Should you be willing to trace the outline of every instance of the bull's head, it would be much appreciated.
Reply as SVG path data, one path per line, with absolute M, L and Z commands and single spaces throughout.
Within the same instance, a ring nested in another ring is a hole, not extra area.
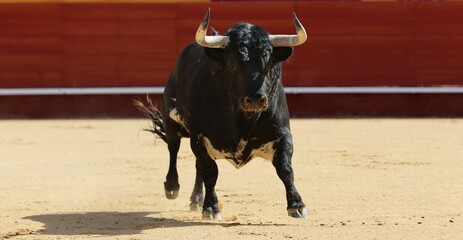
M 306 31 L 293 12 L 293 18 L 297 35 L 270 35 L 267 31 L 260 27 L 246 23 L 236 24 L 222 36 L 215 34 L 215 36 L 205 36 L 208 28 L 210 11 L 208 10 L 197 31 L 196 36 L 196 42 L 205 48 L 205 52 L 212 62 L 212 74 L 214 78 L 219 78 L 221 82 L 228 91 L 238 109 L 245 112 L 252 112 L 257 113 L 266 110 L 269 106 L 269 99 L 275 90 L 276 85 L 281 77 L 281 66 L 279 63 L 286 60 L 292 53 L 292 47 L 299 45 L 305 42 L 307 38 Z

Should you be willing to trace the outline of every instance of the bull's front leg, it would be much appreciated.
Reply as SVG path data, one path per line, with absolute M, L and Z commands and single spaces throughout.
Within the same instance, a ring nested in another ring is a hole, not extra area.
M 204 199 L 202 217 L 207 220 L 221 220 L 222 218 L 221 210 L 219 209 L 218 200 L 215 190 L 215 186 L 217 181 L 218 175 L 218 168 L 216 162 L 209 158 L 207 159 L 201 160 L 201 166 L 203 174 L 203 180 L 205 187 L 205 195 Z
M 292 167 L 291 161 L 293 150 L 292 137 L 290 133 L 288 133 L 274 144 L 275 154 L 272 162 L 280 179 L 281 179 L 285 187 L 286 193 L 287 203 L 287 207 L 288 215 L 295 218 L 301 218 L 306 217 L 308 213 L 302 200 L 302 198 L 296 188 L 294 182 L 294 173 Z
M 218 168 L 216 162 L 208 155 L 207 151 L 202 142 L 198 137 L 198 141 L 190 141 L 191 147 L 197 159 L 197 163 L 200 171 L 205 188 L 205 194 L 204 198 L 203 207 L 202 218 L 206 220 L 222 220 L 222 215 L 219 207 L 217 195 L 215 191 L 215 186 L 217 181 L 218 175 Z

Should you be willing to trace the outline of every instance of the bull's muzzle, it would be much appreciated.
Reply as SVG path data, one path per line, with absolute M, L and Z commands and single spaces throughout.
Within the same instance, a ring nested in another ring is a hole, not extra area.
M 242 110 L 245 112 L 261 112 L 267 110 L 269 106 L 269 101 L 267 96 L 261 95 L 251 96 L 247 96 L 243 98 Z

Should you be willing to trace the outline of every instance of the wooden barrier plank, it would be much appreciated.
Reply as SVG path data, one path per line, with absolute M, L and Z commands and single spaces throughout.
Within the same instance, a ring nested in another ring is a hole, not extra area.
M 137 36 L 121 36 L 118 38 L 119 50 L 120 53 L 134 53 L 157 54 L 164 54 L 166 53 L 176 57 L 177 53 L 177 40 L 176 36 L 168 35 L 162 36 L 145 36 L 141 37 Z
M 1 17 L 0 22 L 0 37 L 59 37 L 61 34 L 62 22 L 58 19 L 10 19 Z
M 294 51 L 304 53 L 304 55 L 309 54 L 313 51 L 321 51 L 326 52 L 330 51 L 334 52 L 339 51 L 344 51 L 355 50 L 359 48 L 359 42 L 357 36 L 347 35 L 337 35 L 333 36 L 319 35 L 311 35 L 309 31 L 308 35 L 308 39 L 305 44 L 296 47 Z
M 63 53 L 66 55 L 71 54 L 69 55 L 78 54 L 101 54 L 116 53 L 120 51 L 121 47 L 118 40 L 113 37 L 104 36 L 102 37 L 67 37 L 63 38 L 64 47 L 63 48 Z
M 64 21 L 63 26 L 63 35 L 66 37 L 85 37 L 92 36 L 96 37 L 109 36 L 114 36 L 114 37 L 118 35 L 118 25 L 117 21 L 107 20 L 67 20 L 69 21 Z
M 57 3 L 37 4 L 12 3 L 4 4 L 0 3 L 0 19 L 17 20 L 35 20 L 56 19 L 60 19 L 62 15 L 62 5 Z
M 425 85 L 434 85 L 438 84 L 447 85 L 460 85 L 463 83 L 461 77 L 462 76 L 461 72 L 463 68 L 463 48 L 462 44 L 463 39 L 463 35 L 419 35 L 417 38 L 417 52 L 416 54 L 417 58 L 416 63 L 417 83 Z
M 20 96 L 0 97 L 0 113 L 2 118 L 51 118 L 49 117 L 61 118 L 78 117 L 76 118 L 89 117 L 98 117 L 102 118 L 115 117 L 140 117 L 140 112 L 133 106 L 133 99 L 146 99 L 145 93 L 139 95 L 85 95 L 63 96 Z M 150 95 L 154 103 L 159 103 L 162 98 L 160 95 Z
M 431 68 L 427 68 L 425 69 L 421 69 L 417 70 L 416 76 L 417 80 L 416 79 L 417 84 L 425 86 L 438 86 L 442 85 L 455 86 L 462 86 L 462 78 L 461 69 L 453 69 Z
M 284 64 L 282 67 L 283 68 L 282 75 L 282 82 L 284 86 L 297 86 L 298 72 L 298 71 L 292 69 L 288 69 L 287 65 Z
M 138 86 L 165 86 L 169 75 L 173 66 L 167 66 L 166 69 L 160 69 L 152 70 L 154 69 L 134 70 L 128 70 L 124 69 L 120 70 L 120 84 L 117 86 L 131 86 L 129 87 Z
M 158 19 L 162 20 L 169 19 L 172 21 L 176 21 L 177 19 L 181 19 L 182 17 L 178 15 L 177 7 L 178 9 L 178 4 L 174 3 L 159 4 L 141 3 L 136 4 L 128 3 L 120 3 L 118 10 L 118 18 L 124 21 L 127 20 L 154 20 Z
M 461 103 L 463 100 L 463 95 L 453 94 L 335 94 L 312 94 L 308 95 L 300 94 L 296 94 L 287 96 L 290 112 L 293 117 L 305 117 L 310 116 L 327 117 L 340 116 L 344 117 L 357 116 L 381 116 L 404 117 L 432 117 L 441 116 L 450 117 L 463 116 L 463 106 Z
M 350 84 L 350 86 L 411 86 L 416 86 L 415 73 L 412 69 L 396 69 L 392 70 L 382 69 L 373 69 L 365 68 L 358 71 L 354 74 L 352 74 L 352 79 L 346 79 Z
M 355 21 L 354 4 L 349 2 L 313 2 L 309 3 L 303 2 L 299 2 L 296 6 L 296 11 L 300 20 L 304 25 L 309 34 L 318 36 L 319 35 L 352 35 L 355 27 Z
M 355 26 L 354 33 L 364 35 L 408 35 L 412 33 L 415 26 L 414 23 L 414 16 L 415 4 L 411 2 L 400 2 L 392 4 L 388 2 L 359 2 L 353 4 L 354 7 L 352 12 L 355 16 Z
M 30 87 L 52 87 L 61 86 L 63 83 L 63 73 L 59 70 L 24 70 L 19 71 L 15 71 L 11 70 L 7 71 L 0 71 L 0 88 L 21 88 L 25 86 Z
M 456 35 L 436 35 L 420 34 L 416 36 L 416 40 L 415 44 L 418 52 L 425 51 L 430 51 L 428 52 L 436 51 L 436 49 L 446 50 L 450 51 L 463 51 L 463 33 Z
M 29 38 L 19 37 L 4 37 L 0 36 L 0 54 L 4 55 L 25 54 L 57 54 L 61 53 L 62 45 L 62 39 L 57 37 L 33 37 Z
M 162 70 L 167 69 L 166 62 L 174 63 L 177 57 L 172 54 L 168 53 L 162 54 L 120 54 L 117 59 L 117 62 L 119 66 L 118 68 L 121 69 L 139 70 L 148 69 L 156 70 L 160 69 Z
M 415 62 L 415 58 L 412 52 L 402 51 L 359 51 L 358 56 L 358 69 L 375 70 L 381 70 L 385 72 L 397 70 L 409 70 L 413 72 Z
M 64 74 L 65 80 L 63 85 L 69 87 L 90 87 L 113 86 L 119 86 L 119 76 L 116 66 L 109 66 L 105 68 L 78 67 L 64 68 Z
M 428 53 L 420 53 L 420 58 L 418 59 L 416 73 L 417 83 L 421 85 L 462 85 L 463 52 L 456 53 L 448 51 L 439 53 L 432 52 Z M 442 55 L 445 55 L 445 58 L 442 58 Z
M 117 61 L 117 53 L 110 53 L 104 54 L 91 53 L 87 54 L 66 54 L 65 69 L 76 69 L 74 70 L 80 69 L 83 71 L 89 70 L 108 69 L 117 69 L 118 64 Z
M 9 54 L 7 55 L 0 55 L 0 71 L 12 71 L 35 70 L 52 70 L 61 69 L 63 59 L 61 54 Z
M 421 2 L 418 4 L 416 4 L 416 30 L 417 34 L 421 35 L 438 34 L 436 35 L 447 34 L 463 34 L 463 6 L 462 2 Z
M 358 59 L 353 57 L 357 51 L 354 49 L 346 49 L 344 50 L 332 50 L 334 51 L 326 50 L 317 50 L 311 51 L 310 55 L 302 60 L 296 59 L 292 59 L 298 67 L 298 69 L 316 69 L 321 71 L 344 70 L 354 70 L 358 69 Z
M 356 81 L 354 77 L 352 77 L 354 71 L 350 69 L 336 69 L 327 71 L 315 68 L 302 68 L 297 71 L 297 78 L 292 82 L 286 84 L 286 86 L 353 86 L 352 81 Z
M 445 49 L 440 52 L 432 51 L 422 51 L 417 54 L 417 61 L 418 69 L 420 70 L 424 69 L 437 68 L 444 70 L 448 69 L 463 70 L 463 49 L 457 49 L 453 50 Z
M 116 4 L 92 3 L 70 3 L 66 4 L 62 4 L 62 12 L 63 12 L 62 16 L 65 21 L 74 20 L 74 21 L 79 20 L 107 20 L 105 21 L 117 20 L 118 16 L 119 6 Z
M 175 48 L 176 44 L 175 36 L 175 32 L 168 33 L 158 36 L 160 32 L 155 33 L 155 29 L 151 29 L 152 31 L 148 32 L 144 29 L 138 29 L 134 30 L 132 29 L 130 33 L 127 33 L 122 31 L 118 33 L 118 37 L 112 36 L 87 36 L 65 37 L 65 47 L 64 51 L 67 53 L 105 53 L 128 52 L 136 51 L 137 52 L 149 52 L 153 53 L 166 50 L 167 49 Z
M 199 19 L 201 20 L 209 6 L 211 9 L 211 21 L 214 19 L 233 19 L 236 21 L 241 21 L 250 22 L 254 19 L 265 18 L 284 19 L 290 17 L 295 8 L 295 2 L 267 2 L 264 4 L 261 2 L 239 2 L 235 3 L 231 2 L 226 4 L 220 3 L 210 3 L 206 4 L 200 3 L 187 3 L 178 5 L 178 12 L 182 19 L 188 18 Z
M 407 52 L 412 55 L 416 48 L 416 37 L 412 34 L 407 35 L 373 35 L 375 36 L 367 35 L 357 35 L 353 38 L 355 38 L 355 47 L 361 51 L 376 51 L 399 52 Z
M 128 20 L 120 21 L 118 25 L 118 30 L 120 35 L 125 36 L 157 36 L 161 37 L 166 36 L 171 36 L 173 39 L 177 33 L 177 27 L 176 22 L 168 19 L 164 20 L 155 19 L 153 20 Z

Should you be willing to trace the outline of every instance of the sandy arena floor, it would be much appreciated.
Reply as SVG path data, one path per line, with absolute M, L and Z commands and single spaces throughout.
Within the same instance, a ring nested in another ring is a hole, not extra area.
M 463 119 L 364 119 L 360 120 L 328 119 L 292 120 L 295 149 L 293 161 L 296 174 L 296 183 L 308 207 L 310 216 L 305 219 L 293 219 L 287 216 L 284 189 L 271 163 L 257 159 L 238 171 L 226 161 L 219 161 L 220 173 L 216 191 L 222 204 L 223 221 L 202 221 L 199 212 L 190 212 L 188 206 L 194 178 L 194 163 L 188 140 L 184 141 L 179 156 L 180 194 L 176 200 L 167 200 L 164 196 L 163 184 L 168 165 L 167 147 L 161 140 L 155 141 L 150 133 L 139 131 L 149 123 L 143 119 L 130 120 L 46 120 L 41 121 L 11 120 L 0 120 L 0 238 L 25 239 L 286 239 L 463 239 Z

